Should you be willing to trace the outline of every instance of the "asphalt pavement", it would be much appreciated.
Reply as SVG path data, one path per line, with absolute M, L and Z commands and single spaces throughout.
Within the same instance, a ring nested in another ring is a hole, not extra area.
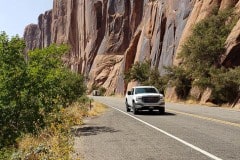
M 236 160 L 240 159 L 240 112 L 237 110 L 226 109 L 214 107 L 209 107 L 197 105 L 191 105 L 172 103 L 166 103 L 166 113 L 163 115 L 159 115 L 158 112 L 142 112 L 138 115 L 134 115 L 126 112 L 126 110 L 124 98 L 104 97 L 92 97 L 96 100 L 109 106 L 106 112 L 100 116 L 92 118 L 86 119 L 84 125 L 76 128 L 75 137 L 75 142 L 74 147 L 78 157 L 84 160 L 193 160 L 202 160 L 213 159 L 218 160 L 222 159 L 231 160 Z

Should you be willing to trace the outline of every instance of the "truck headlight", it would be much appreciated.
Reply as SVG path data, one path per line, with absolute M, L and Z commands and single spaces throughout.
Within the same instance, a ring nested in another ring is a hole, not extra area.
M 160 97 L 160 101 L 163 102 L 165 101 L 164 97 Z
M 136 97 L 137 102 L 138 101 L 141 101 L 142 99 L 142 97 Z

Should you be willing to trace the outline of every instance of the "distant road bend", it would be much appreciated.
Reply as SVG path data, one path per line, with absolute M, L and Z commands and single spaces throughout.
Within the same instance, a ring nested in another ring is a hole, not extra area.
M 75 149 L 86 160 L 95 160 L 99 159 L 106 160 L 163 160 L 182 159 L 191 160 L 189 159 L 200 160 L 210 159 L 219 160 L 223 159 L 230 160 L 236 160 L 240 159 L 240 111 L 212 107 L 208 107 L 196 105 L 189 105 L 170 103 L 166 104 L 166 115 L 159 115 L 156 113 L 143 112 L 138 115 L 134 115 L 126 112 L 125 103 L 124 98 L 104 97 L 93 97 L 95 100 L 105 104 L 109 107 L 108 111 L 101 116 L 96 118 L 87 120 L 85 124 L 78 129 L 76 133 Z

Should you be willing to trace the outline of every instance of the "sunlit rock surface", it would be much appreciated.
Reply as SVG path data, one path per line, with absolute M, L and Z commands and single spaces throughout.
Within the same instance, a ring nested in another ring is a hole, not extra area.
M 107 94 L 117 94 L 124 95 L 126 90 L 137 83 L 125 84 L 123 74 L 126 71 L 137 61 L 143 61 L 147 59 L 151 61 L 151 65 L 157 67 L 161 74 L 165 73 L 163 66 L 177 65 L 182 61 L 176 58 L 187 38 L 191 35 L 191 31 L 196 23 L 210 15 L 213 8 L 217 8 L 221 10 L 231 7 L 236 7 L 236 12 L 240 13 L 240 0 L 54 0 L 52 10 L 40 15 L 38 20 L 38 24 L 30 24 L 25 29 L 24 37 L 28 50 L 46 47 L 53 43 L 61 44 L 66 43 L 71 46 L 71 50 L 64 58 L 65 63 L 74 71 L 85 75 L 88 83 L 88 87 L 97 86 L 102 86 L 107 89 Z M 222 64 L 227 67 L 240 66 L 240 20 L 233 29 L 226 42 L 226 52 L 222 58 Z M 168 99 L 177 99 L 176 95 L 172 88 L 168 90 L 172 92 L 167 93 Z M 208 100 L 206 93 L 201 99 L 202 103 Z

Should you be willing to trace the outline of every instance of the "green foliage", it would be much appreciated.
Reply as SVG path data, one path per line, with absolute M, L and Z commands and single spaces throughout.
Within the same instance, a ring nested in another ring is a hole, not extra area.
M 34 115 L 34 109 L 30 108 L 29 106 L 25 106 L 24 101 L 27 101 L 26 94 L 25 85 L 25 81 L 27 81 L 27 70 L 26 72 L 27 65 L 24 60 L 23 52 L 25 47 L 23 41 L 18 37 L 13 37 L 10 41 L 6 34 L 2 33 L 0 36 L 0 129 L 1 127 L 0 134 L 0 148 L 7 144 L 11 144 L 14 140 L 22 131 L 26 129 L 25 125 L 31 121 L 33 117 L 31 111 Z M 26 119 L 29 114 L 29 120 Z M 25 111 L 29 108 L 29 112 Z M 35 117 L 38 118 L 38 116 Z
M 1 148 L 0 151 L 0 160 L 6 160 L 11 159 L 8 157 L 12 157 L 11 156 L 14 152 L 15 151 L 11 148 Z
M 213 11 L 213 15 L 202 21 L 195 26 L 192 36 L 190 36 L 188 40 L 185 44 L 180 54 L 179 54 L 183 61 L 182 63 L 186 70 L 191 70 L 191 75 L 194 80 L 193 85 L 196 85 L 201 88 L 205 88 L 211 85 L 210 78 L 210 70 L 212 66 L 216 67 L 220 66 L 220 57 L 224 52 L 225 48 L 224 44 L 228 35 L 232 29 L 233 25 L 236 23 L 235 19 L 229 19 L 233 14 L 232 10 L 228 10 L 221 12 Z
M 141 62 L 136 62 L 131 68 L 128 72 L 126 72 L 124 77 L 127 82 L 134 81 L 138 81 L 139 83 L 143 83 L 147 81 L 149 77 L 150 69 L 151 71 L 150 66 L 150 61 L 145 61 L 147 62 L 139 63 Z
M 47 48 L 40 50 L 36 50 L 28 53 L 28 56 L 24 56 L 24 52 L 25 46 L 23 41 L 18 37 L 14 37 L 9 40 L 6 34 L 2 33 L 0 36 L 0 125 L 1 129 L 0 134 L 0 148 L 9 145 L 14 144 L 16 139 L 21 135 L 25 133 L 36 133 L 37 129 L 45 126 L 44 117 L 54 111 L 58 110 L 62 107 L 66 107 L 76 101 L 79 97 L 85 93 L 85 89 L 83 77 L 65 68 L 61 60 L 62 55 L 68 51 L 68 46 L 59 46 L 53 45 Z
M 99 95 L 100 96 L 104 96 L 107 90 L 105 90 L 107 89 L 102 86 L 93 85 L 90 90 L 90 92 L 94 92 L 92 91 L 97 90 Z
M 228 102 L 232 102 L 236 96 L 239 83 L 231 79 L 226 77 L 240 76 L 239 72 L 235 70 L 220 69 L 220 59 L 225 50 L 225 42 L 234 25 L 236 24 L 237 20 L 237 16 L 233 14 L 233 10 L 227 10 L 219 12 L 217 10 L 213 10 L 212 16 L 198 23 L 194 28 L 192 34 L 184 45 L 183 44 L 182 50 L 179 56 L 182 60 L 180 67 L 176 67 L 168 68 L 169 74 L 169 79 L 174 82 L 178 89 L 180 98 L 183 94 L 187 93 L 183 90 L 188 91 L 191 87 L 191 85 L 196 86 L 203 90 L 208 87 L 212 89 L 213 99 L 216 103 Z
M 27 134 L 21 138 L 18 142 L 18 150 L 12 153 L 11 159 L 32 159 L 36 160 L 41 159 L 65 159 L 63 160 L 73 159 L 73 142 L 74 140 L 72 134 L 76 130 L 70 127 L 75 125 L 79 125 L 83 123 L 82 119 L 87 113 L 87 108 L 88 106 L 78 102 L 66 108 L 61 108 L 63 109 L 53 112 L 46 117 L 47 127 L 36 135 L 31 134 Z
M 212 98 L 214 102 L 219 104 L 228 102 L 233 103 L 240 91 L 240 67 L 237 67 L 233 69 L 222 69 L 224 68 L 218 69 L 212 69 L 211 72 L 212 87 L 213 93 Z
M 159 70 L 157 68 L 153 68 L 151 69 L 150 70 L 150 71 L 148 75 L 149 76 L 148 78 L 144 83 L 143 81 L 143 85 L 147 85 L 154 86 L 158 89 L 160 93 L 164 94 L 165 92 L 165 90 L 168 80 L 166 76 L 161 76 Z
M 192 82 L 192 80 L 189 73 L 184 69 L 182 67 L 178 67 L 174 66 L 172 67 L 165 67 L 166 70 L 168 74 L 166 76 L 168 81 L 168 85 L 174 87 L 172 86 L 176 87 L 176 92 L 180 99 L 186 99 L 188 95 L 191 88 Z
M 98 88 L 100 95 L 101 96 L 103 96 L 105 94 L 106 90 L 107 89 L 103 87 L 99 87 L 101 88 Z
M 196 25 L 193 31 L 192 36 L 190 36 L 188 40 L 183 47 L 182 51 L 180 54 L 180 58 L 182 58 L 185 68 L 194 68 L 193 76 L 199 76 L 197 77 L 205 76 L 208 72 L 208 68 L 212 66 L 218 66 L 220 62 L 220 56 L 224 53 L 225 47 L 224 45 L 227 37 L 236 22 L 234 18 L 229 20 L 229 19 L 233 14 L 232 10 L 227 10 L 222 12 L 216 13 L 206 19 L 202 21 Z
M 137 81 L 142 85 L 150 85 L 154 86 L 159 89 L 160 92 L 163 93 L 164 93 L 165 87 L 166 89 L 167 80 L 165 76 L 160 76 L 160 74 L 157 68 L 151 68 L 150 63 L 150 61 L 146 61 L 141 63 L 139 62 L 135 63 L 132 67 L 128 72 L 124 73 L 124 78 L 126 81 L 127 82 L 133 81 Z

